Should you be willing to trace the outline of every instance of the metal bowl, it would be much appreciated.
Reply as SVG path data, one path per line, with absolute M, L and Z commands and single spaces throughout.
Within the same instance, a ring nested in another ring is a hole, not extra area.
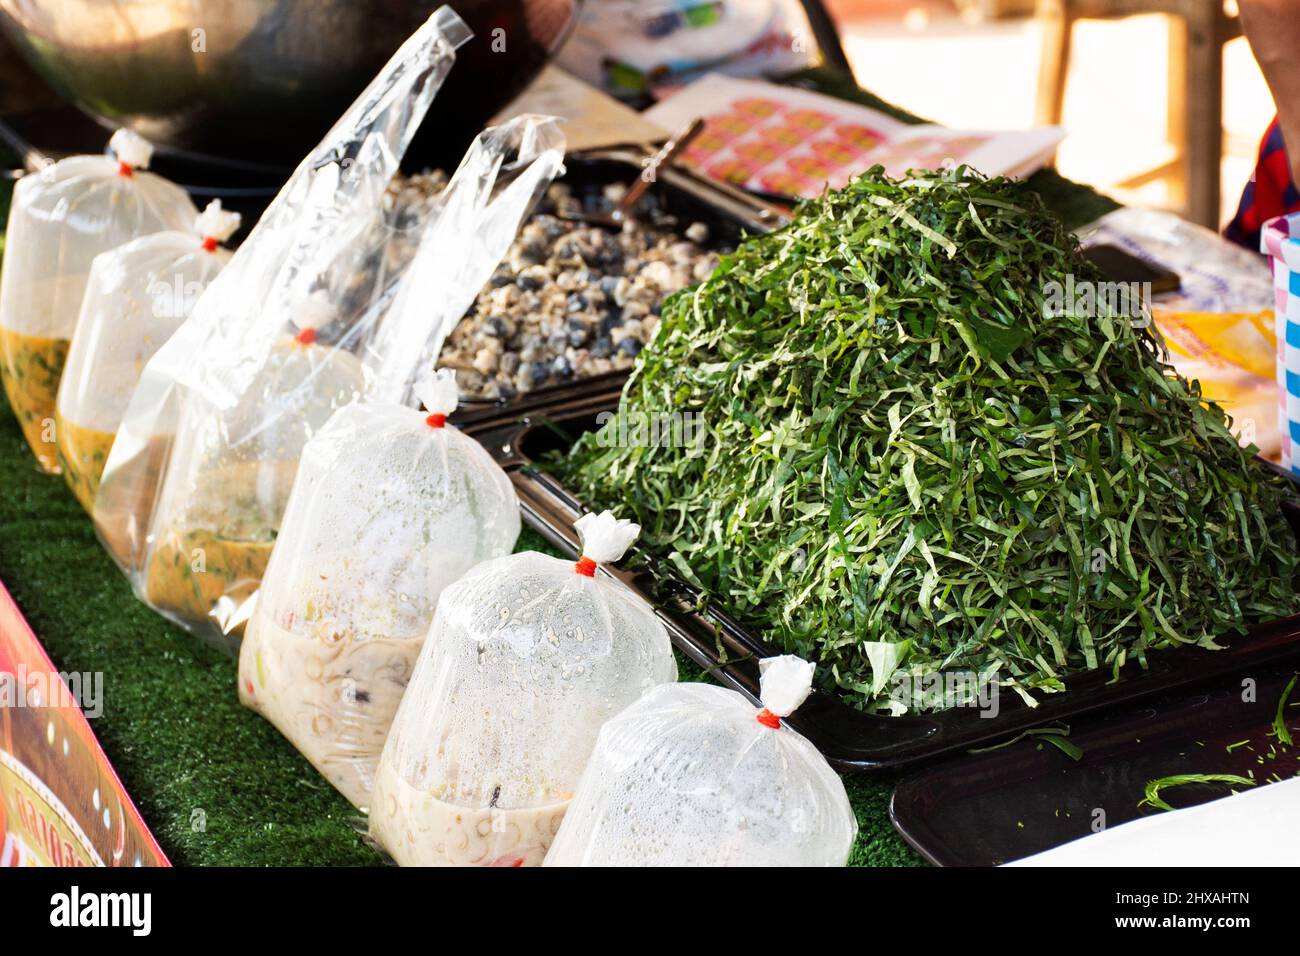
M 18 49 L 53 88 L 107 127 L 129 126 L 162 147 L 245 163 L 274 166 L 294 163 L 312 147 L 407 36 L 440 4 L 442 0 L 0 0 L 0 23 Z M 452 162 L 487 119 L 530 82 L 568 36 L 581 0 L 453 0 L 453 7 L 474 31 L 474 39 L 460 49 L 454 70 L 433 105 L 411 153 L 423 162 Z

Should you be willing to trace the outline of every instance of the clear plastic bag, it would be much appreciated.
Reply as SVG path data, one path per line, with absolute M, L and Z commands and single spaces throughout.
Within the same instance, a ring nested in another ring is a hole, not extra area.
M 3 270 L 0 274 L 0 372 L 11 406 L 43 470 L 58 471 L 54 421 L 59 382 L 95 256 L 138 237 L 165 230 L 187 230 L 198 212 L 183 188 L 145 170 L 151 160 L 152 146 L 124 128 L 113 135 L 109 145 L 115 156 L 71 156 L 19 180 L 15 186 L 7 229 Z
M 656 688 L 605 725 L 577 793 L 544 863 L 548 866 L 841 866 L 846 863 L 858 829 L 843 783 L 812 744 L 781 722 L 808 697 L 815 665 L 787 655 L 760 661 L 762 710 L 734 691 L 706 684 L 679 684 Z
M 584 556 L 576 563 L 528 551 L 481 564 L 444 591 L 379 763 L 370 809 L 370 834 L 402 865 L 536 865 L 541 862 L 565 812 L 603 723 L 651 688 L 676 679 L 676 668 L 666 629 L 646 603 L 614 578 L 595 576 L 599 564 L 619 560 L 640 528 L 607 512 L 578 521 Z
M 400 51 L 314 154 L 306 159 L 226 269 L 200 298 L 190 318 L 148 364 L 110 454 L 94 511 L 103 539 L 145 602 L 194 632 L 232 649 L 239 639 L 273 546 L 303 447 L 335 411 L 365 395 L 381 401 L 404 401 L 419 371 L 432 366 L 432 342 L 440 343 L 449 308 L 462 298 L 461 313 L 478 287 L 462 295 L 458 282 L 484 282 L 496 263 L 480 236 L 514 216 L 513 234 L 532 194 L 559 169 L 564 148 L 556 120 L 527 116 L 480 135 L 422 230 L 419 251 L 399 276 L 384 269 L 383 192 L 465 29 L 449 8 L 442 8 Z M 422 275 L 427 246 L 450 251 Z M 419 294 L 407 292 L 402 279 L 415 279 Z M 461 233 L 458 245 L 446 242 L 445 233 Z
M 145 464 L 153 467 L 153 456 L 169 450 L 158 466 L 162 477 L 145 555 L 134 581 L 139 597 L 178 623 L 214 638 L 243 631 L 239 610 L 255 593 L 270 556 L 304 444 L 336 410 L 360 398 L 365 388 L 362 360 L 345 346 L 320 341 L 320 329 L 341 323 L 326 294 L 316 294 L 299 305 L 291 320 L 297 331 L 273 342 L 256 373 L 230 408 L 209 405 L 198 393 L 186 394 L 179 426 L 165 444 L 153 438 L 146 446 Z M 116 441 L 105 474 L 103 490 L 96 500 L 95 521 L 107 545 L 129 546 L 130 519 L 135 516 L 120 507 L 121 479 L 112 472 L 117 447 Z
M 182 624 L 201 629 L 221 597 L 240 601 L 254 591 L 265 565 L 303 443 L 342 404 L 358 396 L 365 381 L 357 349 L 362 330 L 357 318 L 372 306 L 387 278 L 374 265 L 382 195 L 419 123 L 453 63 L 455 47 L 469 37 L 463 22 L 444 6 L 407 41 L 291 177 L 224 270 L 199 299 L 188 319 L 146 365 L 106 463 L 94 515 L 106 547 L 134 582 L 137 595 Z
M 240 650 L 239 685 L 240 701 L 269 720 L 357 807 L 368 807 L 376 766 L 393 717 L 429 628 L 441 592 L 476 564 L 511 553 L 520 530 L 519 503 L 509 478 L 479 443 L 443 423 L 458 404 L 454 373 L 444 370 L 416 387 L 427 412 L 400 405 L 363 401 L 340 410 L 306 445 L 275 548 Z
M 228 262 L 232 254 L 221 246 L 239 227 L 240 215 L 222 210 L 220 200 L 214 200 L 195 220 L 190 231 L 166 231 L 149 234 L 100 255 L 94 261 L 58 393 L 55 430 L 59 462 L 66 482 L 88 512 L 92 512 L 100 477 L 115 436 L 145 364 L 188 316 L 199 295 Z

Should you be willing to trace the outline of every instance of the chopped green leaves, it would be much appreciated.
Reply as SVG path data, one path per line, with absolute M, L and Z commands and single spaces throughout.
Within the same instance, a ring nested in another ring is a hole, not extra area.
M 1278 702 L 1275 718 L 1273 722 L 1273 734 L 1284 746 L 1289 747 L 1293 744 L 1292 736 L 1285 719 L 1285 710 L 1300 673 L 1293 675 L 1285 687 Z
M 1072 760 L 1079 761 L 1084 755 L 1084 750 L 1068 739 L 1071 732 L 1069 726 L 1049 726 L 1028 729 L 1006 741 L 986 747 L 967 750 L 971 755 L 989 752 L 1008 747 L 1022 740 L 1035 739 L 1053 745 Z
M 1164 810 L 1174 810 L 1172 806 L 1159 796 L 1163 790 L 1191 784 L 1223 784 L 1246 787 L 1255 785 L 1255 781 L 1238 775 L 1228 774 L 1182 774 L 1162 778 L 1148 782 L 1145 789 L 1145 796 L 1140 805 L 1145 804 Z
M 615 436 L 586 435 L 555 468 L 586 505 L 631 511 L 643 528 L 641 541 L 734 617 L 775 646 L 819 662 L 819 674 L 860 708 L 897 713 L 889 683 L 945 670 L 989 674 L 1024 698 L 1062 689 L 1072 672 L 1145 663 L 1148 651 L 1213 642 L 1298 609 L 1295 547 L 1279 507 L 1286 483 L 1257 467 L 1228 431 L 1223 412 L 1164 364 L 1154 330 L 1106 311 L 1091 316 L 1043 307 L 1048 284 L 1099 278 L 1024 184 L 954 170 L 893 181 L 875 169 L 843 189 L 804 204 L 791 226 L 744 242 L 705 283 L 668 300 L 653 344 L 642 352 L 622 398 L 625 414 L 692 414 L 704 433 L 693 447 L 616 447 Z M 880 645 L 898 646 L 895 662 L 880 653 Z

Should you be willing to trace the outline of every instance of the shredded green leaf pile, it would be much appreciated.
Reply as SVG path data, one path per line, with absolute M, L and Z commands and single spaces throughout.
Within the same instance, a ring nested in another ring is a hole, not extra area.
M 693 442 L 620 442 L 618 418 L 582 438 L 557 471 L 587 505 L 630 511 L 643 527 L 641 542 L 727 612 L 777 646 L 820 663 L 819 674 L 861 708 L 899 713 L 893 679 L 942 671 L 991 672 L 1022 695 L 1063 689 L 1065 674 L 1140 661 L 1150 649 L 1199 644 L 1296 611 L 1294 541 L 1279 510 L 1286 483 L 1266 473 L 1232 437 L 1220 407 L 1203 405 L 1198 385 L 1173 376 L 1150 324 L 1118 314 L 1104 300 L 1044 309 L 1050 282 L 1101 280 L 1032 191 L 1013 181 L 983 178 L 964 168 L 891 180 L 877 168 L 839 191 L 805 203 L 789 227 L 745 241 L 704 284 L 672 297 L 623 394 L 624 423 L 654 416 L 693 416 Z

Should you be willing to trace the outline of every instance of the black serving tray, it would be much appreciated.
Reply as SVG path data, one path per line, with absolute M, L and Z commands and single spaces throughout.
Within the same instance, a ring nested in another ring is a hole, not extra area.
M 783 225 L 787 222 L 775 208 L 734 187 L 704 178 L 679 166 L 656 169 L 655 182 L 647 192 L 658 200 L 659 207 L 686 225 L 700 221 L 709 227 L 710 237 L 704 247 L 718 252 L 733 250 L 745 235 L 761 234 Z M 510 399 L 482 399 L 462 397 L 454 421 L 459 425 L 498 417 L 504 412 L 518 416 L 563 400 L 566 396 L 611 387 L 618 389 L 628 378 L 628 370 L 619 370 L 567 383 L 549 385 Z M 598 191 L 613 183 L 632 183 L 641 174 L 653 152 L 644 149 L 628 148 L 580 152 L 566 156 L 566 173 L 560 180 L 570 185 L 579 196 L 586 191 Z
M 890 816 L 901 835 L 931 863 L 948 866 L 988 866 L 1022 858 L 1091 834 L 1098 820 L 1108 828 L 1165 810 L 1140 805 L 1147 782 L 1176 774 L 1205 773 L 1252 776 L 1263 786 L 1275 774 L 1284 781 L 1300 772 L 1300 746 L 1283 750 L 1269 734 L 1282 695 L 1300 663 L 1296 660 L 1256 666 L 1191 689 L 1159 695 L 1108 714 L 1072 723 L 1069 741 L 1084 752 L 1077 762 L 1052 745 L 1027 738 L 1002 749 L 947 761 L 901 783 L 892 795 Z M 1162 798 L 1178 809 L 1227 796 L 1228 786 L 1193 784 L 1162 791 Z M 1300 741 L 1300 708 L 1286 710 L 1293 735 Z M 1246 679 L 1253 681 L 1253 701 L 1243 700 Z
M 999 694 L 999 714 L 988 718 L 971 708 L 955 708 L 929 715 L 879 716 L 857 710 L 832 693 L 817 690 L 788 721 L 813 742 L 837 769 L 848 771 L 894 768 L 1000 741 L 1043 723 L 1067 720 L 1205 682 L 1242 669 L 1300 656 L 1300 619 L 1299 615 L 1255 627 L 1249 634 L 1223 640 L 1225 650 L 1211 651 L 1195 647 L 1148 653 L 1146 670 L 1131 662 L 1114 682 L 1109 669 L 1074 675 L 1066 692 L 1042 696 L 1034 709 L 1010 691 Z M 477 438 L 512 477 L 527 522 L 554 546 L 576 557 L 579 540 L 572 524 L 587 509 L 552 476 L 534 467 L 547 453 L 566 450 L 579 434 L 597 427 L 597 416 L 617 409 L 619 388 L 597 386 L 590 381 L 569 384 L 522 416 L 508 408 L 461 425 L 463 430 Z M 722 683 L 758 701 L 758 660 L 781 652 L 741 626 L 723 610 L 706 601 L 663 563 L 635 547 L 621 567 L 607 570 L 646 598 L 666 625 L 674 644 Z M 1300 511 L 1288 509 L 1293 528 L 1300 525 Z

